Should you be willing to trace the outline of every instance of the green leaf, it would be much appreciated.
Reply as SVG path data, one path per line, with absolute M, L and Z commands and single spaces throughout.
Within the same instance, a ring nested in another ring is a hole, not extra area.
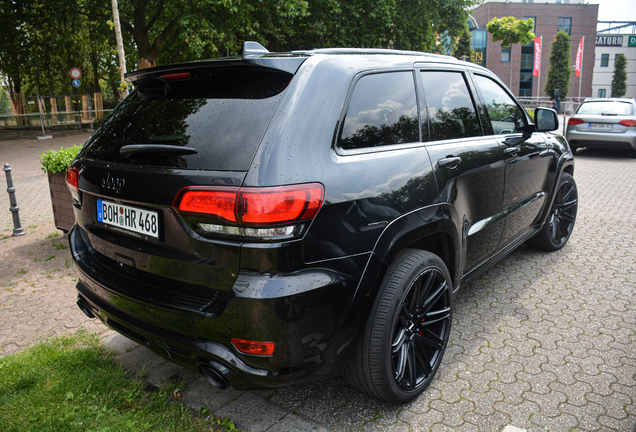
M 43 167 L 42 168 L 44 172 L 49 171 L 53 173 L 61 172 L 65 172 L 68 167 L 76 157 L 81 148 L 82 147 L 77 146 L 66 148 L 61 148 L 58 150 L 51 150 L 40 155 L 40 161 Z

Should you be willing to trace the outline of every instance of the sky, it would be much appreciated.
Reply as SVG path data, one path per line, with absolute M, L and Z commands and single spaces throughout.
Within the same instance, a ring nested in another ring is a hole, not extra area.
M 599 8 L 598 21 L 636 21 L 636 0 L 589 0 L 589 4 L 599 4 Z

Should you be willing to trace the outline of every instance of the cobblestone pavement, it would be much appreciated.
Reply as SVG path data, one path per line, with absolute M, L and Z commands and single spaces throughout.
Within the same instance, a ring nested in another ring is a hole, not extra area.
M 30 139 L 8 140 L 0 140 L 0 161 L 3 167 L 8 163 L 11 168 L 11 173 L 16 193 L 17 204 L 20 209 L 20 219 L 23 226 L 30 224 L 49 220 L 53 217 L 47 177 L 39 161 L 39 154 L 49 150 L 70 147 L 74 145 L 82 146 L 90 135 L 86 132 L 79 132 L 71 135 L 58 136 L 54 139 L 44 140 Z M 5 172 L 3 171 L 0 176 L 0 231 L 13 227 L 12 213 L 8 211 L 10 205 Z
M 575 178 L 578 182 L 580 203 L 577 223 L 569 244 L 557 253 L 544 253 L 523 246 L 459 291 L 456 299 L 451 341 L 438 374 L 427 391 L 413 403 L 399 406 L 384 404 L 350 388 L 338 378 L 276 390 L 254 392 L 218 391 L 192 372 L 169 363 L 145 349 L 112 332 L 104 332 L 106 345 L 119 352 L 118 361 L 135 372 L 144 369 L 151 384 L 160 384 L 173 375 L 183 376 L 188 383 L 181 399 L 194 408 L 208 407 L 214 414 L 230 417 L 240 429 L 278 431 L 327 430 L 350 431 L 520 431 L 632 431 L 636 418 L 636 186 L 634 179 L 636 161 L 619 152 L 580 151 L 576 157 Z M 55 231 L 52 222 L 27 227 L 27 235 L 13 238 L 9 229 L 0 242 L 0 255 L 4 269 L 0 281 L 0 354 L 17 351 L 32 342 L 82 326 L 103 333 L 103 326 L 88 321 L 75 306 L 74 275 L 66 267 L 68 248 L 57 250 L 63 238 L 46 236 Z
M 33 343 L 83 327 L 95 332 L 105 332 L 104 327 L 84 316 L 75 305 L 77 296 L 74 289 L 76 277 L 72 265 L 67 241 L 62 232 L 56 229 L 51 219 L 47 222 L 24 227 L 28 234 L 17 237 L 11 237 L 12 229 L 1 232 L 0 241 L 0 260 L 2 267 L 0 274 L 0 355 L 6 355 L 22 350 Z

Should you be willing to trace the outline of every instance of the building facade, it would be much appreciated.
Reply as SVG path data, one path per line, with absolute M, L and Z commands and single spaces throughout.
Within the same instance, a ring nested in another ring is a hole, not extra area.
M 598 13 L 598 4 L 586 4 L 582 1 L 552 0 L 534 4 L 531 0 L 509 1 L 489 1 L 473 10 L 472 14 L 477 26 L 471 30 L 475 55 L 473 61 L 486 67 L 498 75 L 514 94 L 520 97 L 546 97 L 545 88 L 549 66 L 549 58 L 551 50 L 551 44 L 555 39 L 557 31 L 562 30 L 571 35 L 571 49 L 570 62 L 574 65 L 580 41 L 584 37 L 584 44 L 580 77 L 575 75 L 573 66 L 570 88 L 567 92 L 568 97 L 590 97 L 592 93 L 593 72 L 595 61 L 595 48 Z M 542 50 L 539 76 L 533 76 L 534 42 L 527 45 L 516 44 L 507 49 L 502 49 L 500 42 L 492 42 L 492 36 L 486 30 L 487 23 L 493 18 L 501 18 L 511 16 L 520 19 L 533 18 L 535 27 L 534 32 L 538 37 L 542 37 Z
M 636 22 L 599 22 L 599 31 L 596 38 L 596 45 L 593 75 L 592 96 L 597 97 L 611 97 L 611 83 L 613 78 L 615 62 L 617 54 L 624 53 L 627 59 L 627 90 L 625 97 L 636 98 Z

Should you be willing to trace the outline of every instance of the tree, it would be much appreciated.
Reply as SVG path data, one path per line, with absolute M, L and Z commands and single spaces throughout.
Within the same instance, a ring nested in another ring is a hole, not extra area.
M 533 20 L 530 18 L 526 20 L 518 20 L 512 16 L 500 18 L 493 18 L 487 25 L 487 30 L 493 37 L 493 42 L 501 41 L 501 47 L 506 48 L 518 43 L 527 44 L 531 42 L 535 36 L 532 30 L 534 26 Z M 509 87 L 512 87 L 512 61 L 510 61 L 509 70 L 510 70 Z M 512 55 L 512 49 L 510 54 Z
M 464 55 L 470 62 L 473 55 L 473 50 L 471 46 L 471 42 L 472 36 L 468 30 L 467 26 L 465 26 L 465 30 L 460 36 L 455 49 L 453 56 L 461 60 Z
M 613 78 L 611 86 L 611 97 L 622 97 L 626 94 L 627 86 L 627 75 L 626 71 L 627 61 L 625 54 L 621 53 L 616 56 Z
M 337 0 L 313 0 L 309 2 L 308 14 L 301 19 L 299 29 L 293 45 L 288 44 L 283 48 L 292 49 L 305 48 L 340 47 L 390 48 L 431 52 L 439 51 L 438 43 L 446 44 L 462 33 L 471 7 L 477 3 L 475 0 L 359 0 L 352 1 Z M 443 46 L 444 50 L 451 50 L 453 46 Z M 438 35 L 447 35 L 440 42 Z
M 83 72 L 81 90 L 86 93 L 103 91 L 101 82 L 108 82 L 116 70 L 109 29 L 104 18 L 108 12 L 108 5 L 101 0 L 0 0 L 0 25 L 3 30 L 0 34 L 0 71 L 6 78 L 6 86 L 13 100 L 14 94 L 37 95 L 70 94 L 74 92 L 68 72 L 73 67 L 79 67 Z
M 548 96 L 553 99 L 555 98 L 555 90 L 560 89 L 562 99 L 565 99 L 569 91 L 570 85 L 571 70 L 570 59 L 570 43 L 571 39 L 569 35 L 563 31 L 559 31 L 556 36 L 556 40 L 551 45 L 551 51 L 549 59 L 550 65 L 547 80 L 545 86 L 545 91 Z
M 164 0 L 130 0 L 119 5 L 121 27 L 134 38 L 139 58 L 139 69 L 157 65 L 157 58 L 166 52 L 171 62 L 198 59 L 216 56 L 229 52 L 237 54 L 244 40 L 255 40 L 265 44 L 272 43 L 283 43 L 294 34 L 294 23 L 307 13 L 307 0 L 178 0 L 168 2 Z

